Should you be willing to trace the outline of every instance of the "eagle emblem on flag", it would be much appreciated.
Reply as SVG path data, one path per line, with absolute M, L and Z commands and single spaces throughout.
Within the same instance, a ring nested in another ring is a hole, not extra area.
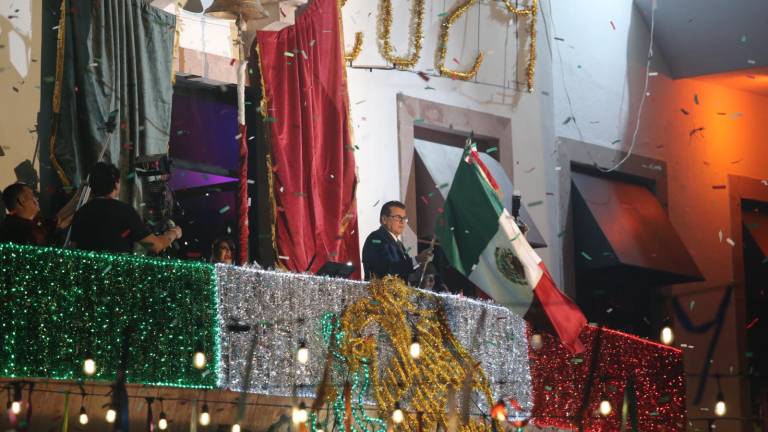
M 515 284 L 526 284 L 525 270 L 523 264 L 510 248 L 505 248 L 497 247 L 495 250 L 495 258 L 497 269 L 502 275 Z

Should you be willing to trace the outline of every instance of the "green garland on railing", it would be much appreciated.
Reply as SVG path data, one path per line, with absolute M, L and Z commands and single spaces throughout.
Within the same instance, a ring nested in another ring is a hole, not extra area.
M 134 330 L 129 341 L 128 382 L 156 385 L 211 388 L 217 384 L 220 355 L 217 303 L 216 276 L 213 265 L 125 255 L 116 255 L 62 249 L 0 244 L 0 376 L 19 378 L 84 379 L 82 368 L 85 353 L 90 353 L 97 365 L 96 374 L 89 378 L 100 380 L 114 380 L 117 371 L 123 335 L 129 325 Z M 208 360 L 207 368 L 200 370 L 193 368 L 192 357 L 197 347 L 202 347 Z

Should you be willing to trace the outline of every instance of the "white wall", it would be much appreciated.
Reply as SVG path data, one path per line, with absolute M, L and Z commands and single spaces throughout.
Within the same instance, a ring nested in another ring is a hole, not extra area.
M 32 160 L 37 136 L 34 132 L 40 101 L 40 40 L 42 8 L 41 2 L 30 1 L 0 2 L 0 49 L 0 145 L 6 156 L 0 156 L 0 189 L 16 181 L 13 168 L 26 159 Z

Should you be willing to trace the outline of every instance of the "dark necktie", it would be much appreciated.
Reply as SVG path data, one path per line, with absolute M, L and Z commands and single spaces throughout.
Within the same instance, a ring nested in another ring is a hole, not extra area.
M 407 257 L 407 253 L 404 245 L 401 240 L 397 240 L 397 244 L 400 252 L 401 254 L 401 258 L 405 258 Z

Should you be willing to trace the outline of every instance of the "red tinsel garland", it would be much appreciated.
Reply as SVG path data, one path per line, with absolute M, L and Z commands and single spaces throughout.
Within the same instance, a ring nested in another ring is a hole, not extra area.
M 636 398 L 638 431 L 685 431 L 686 414 L 684 369 L 682 354 L 680 350 L 609 329 L 586 326 L 580 337 L 586 348 L 585 352 L 575 356 L 571 355 L 561 343 L 550 335 L 542 335 L 543 345 L 539 350 L 529 349 L 534 405 L 531 422 L 541 427 L 550 426 L 566 429 L 575 429 L 582 425 L 584 431 L 619 431 L 622 419 L 622 406 L 627 383 L 631 380 Z M 609 400 L 613 409 L 607 417 L 601 417 L 597 410 L 603 396 Z M 596 367 L 592 370 L 593 360 Z

